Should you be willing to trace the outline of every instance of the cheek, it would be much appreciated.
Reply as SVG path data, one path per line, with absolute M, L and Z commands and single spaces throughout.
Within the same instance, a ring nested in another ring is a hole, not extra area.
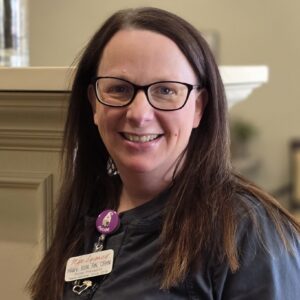
M 100 123 L 101 125 L 102 117 L 102 110 L 101 106 L 98 105 L 100 104 L 96 104 L 96 106 L 93 117 L 95 125 L 97 125 L 99 128 Z
M 98 128 L 100 123 L 99 120 L 99 116 L 96 114 L 95 113 L 93 117 L 94 123 Z
M 190 103 L 190 104 L 183 108 L 182 110 L 176 111 L 171 121 L 175 126 L 174 125 L 174 130 L 176 130 L 175 136 L 176 135 L 177 137 L 180 133 L 185 135 L 192 131 L 190 130 L 194 127 L 195 117 L 195 108 L 192 104 L 194 103 Z
M 97 126 L 101 136 L 103 136 L 111 134 L 114 132 L 118 131 L 118 129 L 123 119 L 123 111 L 119 111 L 119 110 L 107 107 L 99 107 L 97 110 L 97 114 L 96 118 Z
M 94 115 L 94 122 L 97 127 L 101 137 L 103 138 L 103 134 L 104 134 L 106 130 L 106 126 L 107 122 L 106 117 L 102 110 L 97 108 L 97 110 L 95 114 Z
M 172 118 L 171 122 L 168 123 L 167 131 L 168 129 L 169 134 L 166 135 L 169 136 L 169 142 L 177 144 L 186 144 L 188 141 L 192 128 L 192 121 L 187 119 L 187 117 L 185 118 L 178 117 L 174 115 Z
M 94 121 L 97 126 L 100 127 L 104 126 L 108 121 L 110 113 L 108 109 L 104 106 L 100 104 L 97 104 L 96 109 L 96 111 L 94 115 Z
M 174 124 L 178 124 L 176 125 L 178 126 L 174 127 L 174 132 L 173 137 L 181 144 L 186 145 L 188 142 L 190 138 L 191 133 L 194 127 L 195 121 L 194 116 L 195 116 L 193 108 L 186 111 L 183 111 L 183 114 L 182 114 L 176 118 L 173 119 Z

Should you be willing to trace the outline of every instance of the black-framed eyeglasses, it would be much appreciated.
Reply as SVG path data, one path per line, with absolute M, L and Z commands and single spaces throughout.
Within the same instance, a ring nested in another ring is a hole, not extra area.
M 183 108 L 187 101 L 192 90 L 196 89 L 200 90 L 200 85 L 194 85 L 182 82 L 174 81 L 164 81 L 154 82 L 148 85 L 140 86 L 124 79 L 113 77 L 96 77 L 91 82 L 94 88 L 98 101 L 104 105 L 112 107 L 124 107 L 129 105 L 134 100 L 136 95 L 139 90 L 143 90 L 150 105 L 156 109 L 164 111 L 173 111 Z

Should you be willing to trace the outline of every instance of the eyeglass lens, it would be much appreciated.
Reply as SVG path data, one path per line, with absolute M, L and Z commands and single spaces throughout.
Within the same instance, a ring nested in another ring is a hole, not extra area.
M 147 97 L 151 105 L 159 109 L 164 109 L 169 110 L 176 109 L 182 106 L 186 100 L 188 92 L 188 88 L 184 83 L 170 82 L 161 82 L 155 83 L 149 86 L 147 93 Z M 99 78 L 96 83 L 96 87 L 97 95 L 100 101 L 104 104 L 112 106 L 124 106 L 128 104 L 133 98 L 135 96 L 136 90 L 135 86 L 129 82 L 125 81 L 121 79 L 111 78 Z

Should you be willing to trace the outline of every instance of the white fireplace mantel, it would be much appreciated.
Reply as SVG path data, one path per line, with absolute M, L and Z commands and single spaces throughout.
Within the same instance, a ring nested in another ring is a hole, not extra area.
M 75 69 L 66 67 L 30 67 L 26 68 L 0 68 L 0 91 L 23 91 L 58 92 L 66 92 L 70 91 L 71 84 Z M 268 66 L 220 66 L 219 68 L 225 87 L 227 97 L 230 107 L 236 103 L 246 99 L 252 92 L 254 90 L 268 81 Z
M 220 66 L 219 69 L 224 83 L 229 106 L 230 107 L 237 103 L 246 99 L 254 90 L 258 88 L 262 85 L 268 82 L 269 74 L 269 70 L 267 66 Z

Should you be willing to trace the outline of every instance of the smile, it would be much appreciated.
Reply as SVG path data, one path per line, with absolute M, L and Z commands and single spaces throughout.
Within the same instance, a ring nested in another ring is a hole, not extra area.
M 137 135 L 125 133 L 122 134 L 125 139 L 130 141 L 132 142 L 143 143 L 152 141 L 156 139 L 162 135 L 157 134 L 141 135 Z

